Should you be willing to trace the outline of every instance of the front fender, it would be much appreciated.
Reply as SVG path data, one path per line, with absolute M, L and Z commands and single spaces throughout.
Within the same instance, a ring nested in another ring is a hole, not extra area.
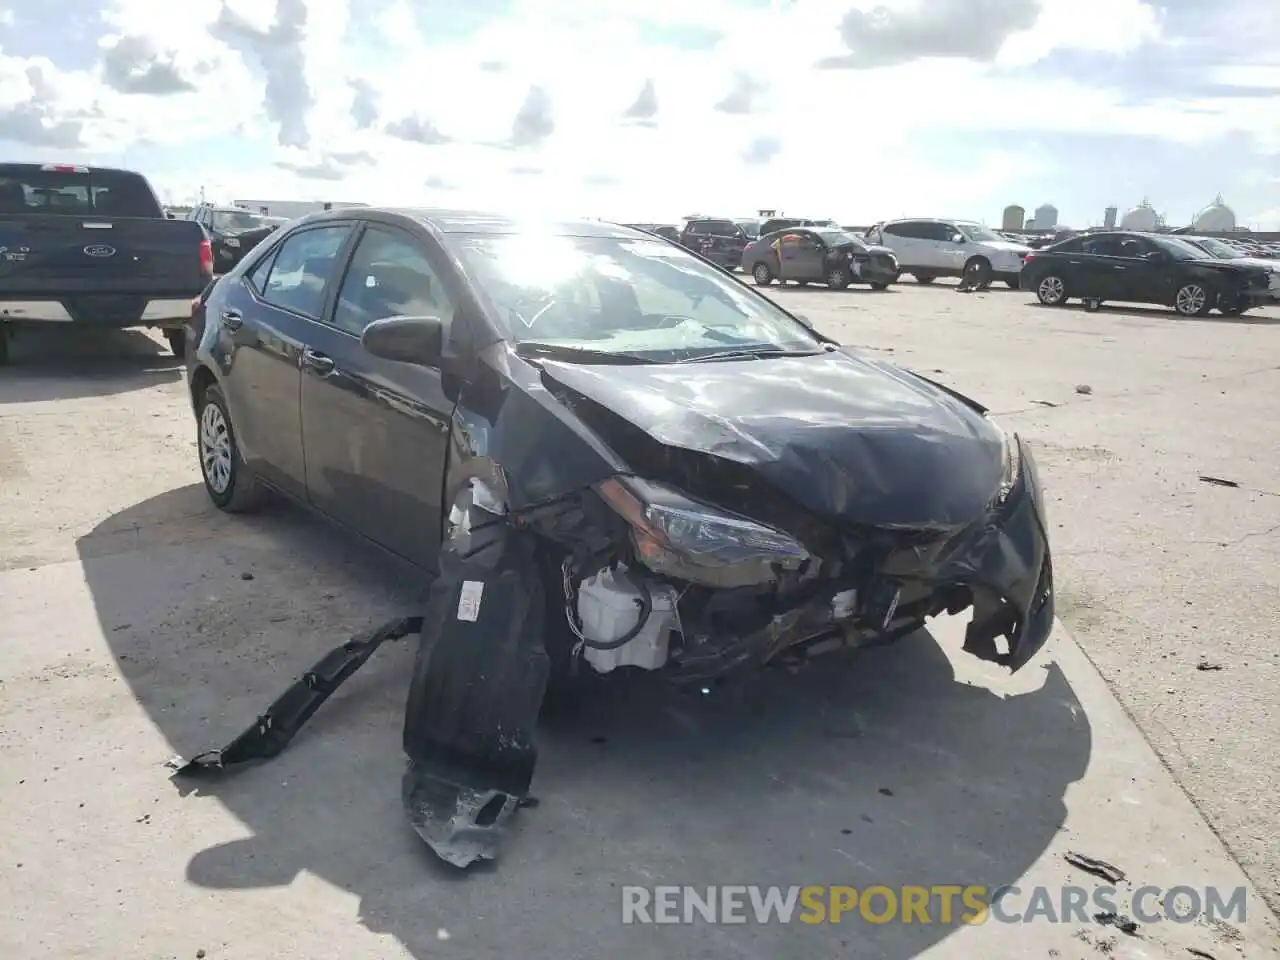
M 567 496 L 627 469 L 625 462 L 545 387 L 539 369 L 512 354 L 507 344 L 499 343 L 482 352 L 473 377 L 462 388 L 452 416 L 448 462 L 444 479 L 442 524 L 447 525 L 447 512 L 478 480 L 508 513 Z

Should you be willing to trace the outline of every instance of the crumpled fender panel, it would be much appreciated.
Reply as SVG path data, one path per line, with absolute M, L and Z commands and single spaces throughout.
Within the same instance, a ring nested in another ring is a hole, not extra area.
M 450 545 L 441 554 L 441 574 L 432 587 L 423 620 L 423 629 L 406 709 L 402 744 L 409 761 L 401 795 L 411 825 L 441 859 L 460 867 L 495 857 L 504 827 L 529 791 L 537 756 L 534 734 L 551 666 L 543 646 L 544 592 L 535 558 L 536 540 L 493 517 L 488 525 L 472 529 L 465 557 Z

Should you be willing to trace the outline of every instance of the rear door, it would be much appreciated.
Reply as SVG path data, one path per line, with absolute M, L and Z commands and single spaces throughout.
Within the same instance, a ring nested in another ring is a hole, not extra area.
M 439 279 L 448 273 L 442 255 L 423 239 L 395 226 L 368 223 L 358 240 L 337 295 L 323 319 L 310 324 L 302 364 L 301 400 L 308 497 L 317 508 L 386 548 L 422 566 L 433 568 L 439 545 L 442 510 L 442 492 L 453 403 L 445 394 L 440 370 L 374 358 L 363 349 L 359 336 L 370 322 L 392 316 L 437 316 L 452 324 L 457 299 Z
M 1080 239 L 1080 253 L 1065 253 L 1065 259 L 1073 274 L 1069 277 L 1071 294 L 1080 297 L 1123 301 L 1128 299 L 1130 286 L 1125 277 L 1134 264 L 1133 258 L 1126 258 L 1121 234 L 1099 234 Z
M 261 261 L 255 264 L 227 293 L 218 320 L 222 339 L 212 348 L 224 371 L 222 380 L 240 448 L 249 466 L 264 478 L 300 498 L 306 495 L 306 464 L 304 456 L 300 396 L 300 364 L 312 323 L 323 315 L 331 281 L 342 263 L 342 256 L 354 233 L 354 222 L 327 222 L 295 231 Z
M 883 225 L 880 230 L 881 241 L 894 252 L 903 268 L 920 267 L 927 265 L 922 258 L 921 242 L 918 238 L 919 230 L 917 221 L 899 221 Z

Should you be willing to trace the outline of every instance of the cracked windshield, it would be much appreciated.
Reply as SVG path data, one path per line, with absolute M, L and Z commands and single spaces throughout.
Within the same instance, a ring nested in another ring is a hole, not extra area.
M 532 235 L 464 238 L 461 242 L 461 256 L 512 342 L 640 358 L 653 362 L 670 362 L 730 351 L 811 353 L 820 347 L 818 341 L 799 323 L 718 270 L 662 242 L 643 240 Z

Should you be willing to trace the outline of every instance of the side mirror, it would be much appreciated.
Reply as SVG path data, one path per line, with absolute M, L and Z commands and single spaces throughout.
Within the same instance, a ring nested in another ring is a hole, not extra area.
M 443 324 L 439 317 L 419 317 L 397 316 L 376 320 L 365 328 L 361 336 L 362 347 L 372 355 L 383 359 L 432 367 L 439 367 L 442 361 L 443 345 Z
M 967 242 L 966 237 L 960 233 L 956 233 L 951 238 L 953 243 L 959 244 L 963 244 Z
M 1144 255 L 1144 259 L 1151 262 L 1162 262 L 1166 260 L 1167 256 L 1165 252 L 1161 250 L 1153 250 Z

